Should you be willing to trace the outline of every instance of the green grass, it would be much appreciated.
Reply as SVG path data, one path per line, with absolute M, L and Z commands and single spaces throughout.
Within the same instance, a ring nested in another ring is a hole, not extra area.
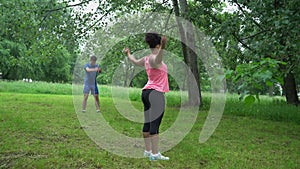
M 237 97 L 230 95 L 227 99 L 224 115 L 217 129 L 207 142 L 202 144 L 198 142 L 201 129 L 207 116 L 208 105 L 200 110 L 195 124 L 192 129 L 180 143 L 164 154 L 170 157 L 170 161 L 163 161 L 151 162 L 146 159 L 140 159 L 121 157 L 113 154 L 96 145 L 88 136 L 80 124 L 74 108 L 72 95 L 62 92 L 66 90 L 72 91 L 71 85 L 58 86 L 57 93 L 47 94 L 47 85 L 57 85 L 55 84 L 39 83 L 34 86 L 27 83 L 26 91 L 14 91 L 14 85 L 18 88 L 24 88 L 21 82 L 0 82 L 0 168 L 130 168 L 185 168 L 189 169 L 200 168 L 273 168 L 292 169 L 300 168 L 300 125 L 298 120 L 299 108 L 288 106 L 281 102 L 273 99 L 265 98 L 259 103 L 252 105 L 245 105 L 237 101 Z M 114 129 L 131 137 L 140 137 L 141 124 L 128 121 L 118 113 L 111 98 L 109 86 L 100 86 L 100 91 L 103 91 L 101 98 L 102 112 L 104 117 Z M 177 92 L 167 94 L 168 105 L 162 125 L 161 132 L 169 128 L 175 120 L 179 109 L 178 105 L 181 101 Z M 130 89 L 130 99 L 136 108 L 142 110 L 142 105 L 140 99 L 140 93 L 138 89 Z M 205 103 L 209 103 L 209 93 L 204 98 Z M 45 94 L 39 88 L 44 88 Z
M 260 96 L 262 101 L 249 105 L 247 105 L 240 101 L 238 95 L 231 94 L 227 94 L 226 103 L 224 111 L 224 114 L 229 115 L 247 117 L 252 117 L 257 119 L 278 121 L 293 122 L 300 124 L 300 107 L 291 106 L 286 104 L 284 97 L 276 97 Z M 31 94 L 47 94 L 68 95 L 72 94 L 72 84 L 62 84 L 54 83 L 38 82 L 28 83 L 21 81 L 0 81 L 0 92 L 28 93 Z M 187 100 L 187 94 L 185 94 L 182 101 L 180 93 L 181 92 L 173 91 L 166 94 L 167 100 L 167 106 L 172 107 L 180 107 L 181 103 Z M 129 97 L 131 101 L 141 102 L 141 89 L 133 88 L 129 88 Z M 111 89 L 115 90 L 117 88 L 111 86 L 99 85 L 100 94 L 102 98 L 103 97 L 111 98 L 112 96 Z M 200 110 L 207 111 L 210 109 L 210 93 L 202 93 L 203 105 Z M 78 85 L 80 89 L 80 93 L 81 95 L 82 85 Z
M 297 124 L 300 124 L 300 108 L 299 106 L 297 107 L 293 105 L 288 105 L 283 97 L 272 97 L 262 96 L 260 102 L 256 101 L 255 103 L 248 105 L 243 102 L 239 101 L 237 95 L 228 95 L 227 98 L 224 113 L 225 114 L 237 116 L 252 117 L 257 119 L 268 120 L 286 122 L 293 122 Z
M 32 94 L 36 93 L 41 94 L 54 94 L 67 95 L 72 94 L 72 85 L 70 84 L 49 83 L 45 82 L 32 82 L 32 83 L 20 81 L 1 81 L 0 79 L 0 92 L 7 92 L 24 93 L 28 93 Z

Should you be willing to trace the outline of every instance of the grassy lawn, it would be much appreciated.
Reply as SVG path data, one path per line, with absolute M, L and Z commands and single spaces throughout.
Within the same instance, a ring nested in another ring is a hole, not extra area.
M 74 109 L 73 99 L 69 85 L 63 87 L 60 92 L 48 94 L 42 90 L 51 91 L 45 87 L 41 89 L 26 88 L 26 92 L 13 92 L 13 86 L 0 81 L 0 168 L 171 168 L 176 169 L 187 168 L 227 168 L 269 168 L 273 169 L 300 168 L 300 133 L 299 108 L 293 107 L 286 107 L 279 101 L 266 101 L 250 106 L 246 106 L 236 101 L 233 96 L 227 99 L 224 115 L 217 129 L 207 142 L 200 144 L 198 140 L 200 132 L 206 118 L 209 107 L 204 107 L 199 111 L 196 122 L 192 129 L 180 143 L 164 154 L 170 157 L 170 161 L 161 161 L 151 162 L 147 159 L 120 157 L 105 150 L 92 141 L 81 125 Z M 104 94 L 100 97 L 102 108 L 102 114 L 115 130 L 132 137 L 139 137 L 142 125 L 122 118 L 114 107 L 114 103 L 109 94 Z M 166 130 L 176 119 L 176 114 L 179 110 L 178 106 L 172 106 L 177 100 L 172 95 L 167 95 L 168 105 L 162 125 L 162 131 Z M 133 105 L 138 109 L 142 107 L 139 97 L 134 97 L 135 93 L 131 97 Z M 205 102 L 209 103 L 209 98 L 204 98 Z M 30 90 L 40 90 L 34 93 Z M 106 90 L 104 86 L 99 89 Z

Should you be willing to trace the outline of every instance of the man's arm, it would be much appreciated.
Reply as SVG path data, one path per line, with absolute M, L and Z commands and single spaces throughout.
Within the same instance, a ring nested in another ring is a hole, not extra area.
M 123 51 L 127 54 L 127 56 L 131 62 L 138 66 L 144 66 L 144 57 L 139 59 L 136 59 L 132 54 L 131 56 L 130 50 L 131 49 L 127 48 Z
M 88 72 L 97 72 L 102 70 L 98 67 L 92 68 L 87 67 L 84 69 Z

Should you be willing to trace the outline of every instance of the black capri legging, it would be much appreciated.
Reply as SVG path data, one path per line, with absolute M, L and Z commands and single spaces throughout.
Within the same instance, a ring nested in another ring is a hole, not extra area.
M 151 89 L 146 89 L 142 91 L 142 99 L 144 106 L 144 121 L 143 132 L 150 132 L 150 135 L 158 134 L 159 132 L 159 128 L 164 114 L 165 108 L 165 97 L 164 93 L 156 91 L 157 90 Z

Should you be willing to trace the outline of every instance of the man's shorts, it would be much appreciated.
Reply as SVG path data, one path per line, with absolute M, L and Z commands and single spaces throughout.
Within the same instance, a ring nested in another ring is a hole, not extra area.
M 84 85 L 84 88 L 83 93 L 85 94 L 89 94 L 91 92 L 92 95 L 99 94 L 98 88 L 96 84 L 94 85 Z

